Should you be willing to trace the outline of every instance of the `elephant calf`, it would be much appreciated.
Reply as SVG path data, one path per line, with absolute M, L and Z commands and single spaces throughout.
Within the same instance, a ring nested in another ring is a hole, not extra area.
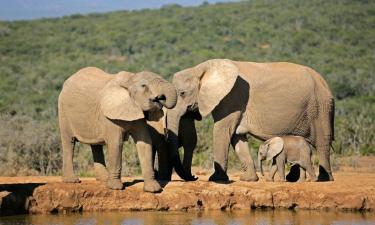
M 316 181 L 317 179 L 313 169 L 313 166 L 311 160 L 312 151 L 310 146 L 304 138 L 299 136 L 285 136 L 281 137 L 275 137 L 270 139 L 265 142 L 259 147 L 258 158 L 259 165 L 261 173 L 264 177 L 262 165 L 262 161 L 266 159 L 272 161 L 270 168 L 269 176 L 266 181 L 273 181 L 276 171 L 278 171 L 281 181 L 285 181 L 285 162 L 288 162 L 300 165 L 300 177 L 299 181 L 304 181 L 306 176 L 306 171 L 308 172 L 312 181 Z
M 92 66 L 80 70 L 66 80 L 58 100 L 58 114 L 63 153 L 63 182 L 80 182 L 73 172 L 73 153 L 75 141 L 91 145 L 94 161 L 95 172 L 98 180 L 106 181 L 109 188 L 114 189 L 122 189 L 123 185 L 121 181 L 121 161 L 123 141 L 128 134 L 132 137 L 136 144 L 144 181 L 144 190 L 150 192 L 157 192 L 161 190 L 159 183 L 155 180 L 153 167 L 151 137 L 146 123 L 145 114 L 150 111 L 161 110 L 163 106 L 170 109 L 175 106 L 177 97 L 175 87 L 158 75 L 151 72 L 130 73 L 123 71 L 112 75 Z M 108 160 L 106 165 L 104 160 L 103 147 L 105 143 L 108 147 Z

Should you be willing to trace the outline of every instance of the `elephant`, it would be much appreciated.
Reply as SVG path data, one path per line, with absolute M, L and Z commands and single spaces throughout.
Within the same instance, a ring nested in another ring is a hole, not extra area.
M 198 112 L 204 117 L 211 113 L 214 121 L 213 135 L 214 173 L 209 177 L 209 181 L 228 182 L 227 169 L 229 145 L 233 146 L 241 162 L 244 171 L 240 179 L 246 181 L 255 181 L 259 179 L 256 173 L 253 160 L 249 153 L 247 134 L 264 141 L 277 136 L 294 135 L 303 137 L 317 149 L 319 160 L 319 181 L 333 181 L 330 163 L 330 147 L 333 140 L 334 100 L 329 87 L 320 74 L 308 67 L 292 63 L 284 62 L 261 63 L 229 60 L 230 59 L 211 59 L 192 67 L 175 73 L 172 82 L 176 88 L 178 97 L 176 106 L 168 112 L 167 122 L 168 132 L 168 143 L 172 151 L 178 153 L 178 132 L 180 119 L 189 112 Z
M 178 163 L 176 166 L 176 162 L 180 161 L 179 155 L 168 150 L 166 131 L 167 127 L 166 119 L 168 114 L 168 109 L 163 108 L 163 110 L 148 112 L 149 120 L 147 120 L 147 125 L 151 136 L 154 162 L 157 162 L 156 168 L 157 175 L 157 179 L 171 181 L 172 169 L 175 168 L 177 174 L 185 179 L 185 181 L 194 181 L 198 178 L 191 175 L 191 168 L 193 153 L 197 143 L 197 134 L 194 120 L 200 120 L 202 119 L 198 113 L 193 114 L 182 117 L 179 126 L 179 147 L 183 147 L 184 153 L 182 167 L 178 167 Z M 155 159 L 157 154 L 157 161 Z
M 275 137 L 268 140 L 260 145 L 258 153 L 258 163 L 262 176 L 264 176 L 262 162 L 264 160 L 272 160 L 270 171 L 267 181 L 273 181 L 277 170 L 281 181 L 285 181 L 285 162 L 289 162 L 294 164 L 298 164 L 300 168 L 300 177 L 299 181 L 305 181 L 306 175 L 306 171 L 308 172 L 311 180 L 316 182 L 316 176 L 313 167 L 311 159 L 312 153 L 310 146 L 304 138 L 299 136 L 285 136 L 281 137 Z
M 175 106 L 177 98 L 174 86 L 155 73 L 145 71 L 137 73 L 133 73 L 122 71 L 116 74 L 109 74 L 98 68 L 88 67 L 80 70 L 71 76 L 65 81 L 58 99 L 58 113 L 63 155 L 63 181 L 71 183 L 80 182 L 73 172 L 73 156 L 75 141 L 91 145 L 92 153 L 94 157 L 94 166 L 97 180 L 106 181 L 107 188 L 114 189 L 124 189 L 121 180 L 121 157 L 123 143 L 129 134 L 135 141 L 144 180 L 144 191 L 151 192 L 158 192 L 162 189 L 155 179 L 152 164 L 152 152 L 151 139 L 146 121 L 148 112 L 162 109 L 162 107 L 171 108 Z M 103 149 L 103 144 L 107 145 L 109 158 L 106 165 L 104 158 Z

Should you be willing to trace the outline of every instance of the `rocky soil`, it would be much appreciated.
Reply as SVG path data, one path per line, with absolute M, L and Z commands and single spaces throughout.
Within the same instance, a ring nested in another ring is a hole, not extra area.
M 374 211 L 375 207 L 375 173 L 355 173 L 341 172 L 335 174 L 335 182 L 314 183 L 310 182 L 296 183 L 266 182 L 262 179 L 258 182 L 245 182 L 239 181 L 239 174 L 230 174 L 231 184 L 221 184 L 208 182 L 208 174 L 199 174 L 199 180 L 194 182 L 182 182 L 175 177 L 173 181 L 161 184 L 165 187 L 161 193 L 155 194 L 142 192 L 143 183 L 140 177 L 123 178 L 126 188 L 120 192 L 107 189 L 105 185 L 92 178 L 81 178 L 82 182 L 77 184 L 68 184 L 60 182 L 60 177 L 0 177 L 0 215 L 6 215 L 28 213 L 63 213 L 81 211 L 99 211 L 164 210 L 226 210 L 260 208 L 279 208 L 296 209 Z

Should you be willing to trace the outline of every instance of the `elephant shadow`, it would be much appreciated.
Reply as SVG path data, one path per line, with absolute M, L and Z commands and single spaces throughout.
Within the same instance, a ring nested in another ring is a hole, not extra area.
M 294 164 L 290 169 L 289 173 L 286 176 L 286 180 L 289 182 L 297 182 L 299 180 L 300 176 L 300 166 L 296 164 Z
M 134 179 L 133 181 L 129 181 L 123 182 L 123 184 L 125 188 L 128 187 L 129 187 L 141 182 L 145 182 L 144 181 L 143 179 Z

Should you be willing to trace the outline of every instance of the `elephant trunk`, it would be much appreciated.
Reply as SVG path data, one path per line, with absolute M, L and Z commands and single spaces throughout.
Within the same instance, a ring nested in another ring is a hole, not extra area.
M 159 94 L 158 99 L 159 97 L 159 102 L 164 106 L 169 109 L 173 108 L 176 105 L 177 101 L 177 95 L 175 87 L 171 83 L 164 81 L 160 81 L 158 85 L 159 92 L 158 92 Z
M 261 175 L 264 176 L 263 167 L 262 161 L 263 163 L 263 161 L 259 153 L 260 151 L 258 153 L 258 164 L 260 171 Z
M 180 178 L 184 179 L 186 181 L 194 180 L 194 177 L 189 174 L 185 171 L 180 158 L 179 151 L 178 133 L 179 129 L 179 124 L 181 116 L 178 112 L 177 110 L 169 110 L 167 114 L 167 121 L 168 135 L 167 133 L 169 157 L 173 167 Z

